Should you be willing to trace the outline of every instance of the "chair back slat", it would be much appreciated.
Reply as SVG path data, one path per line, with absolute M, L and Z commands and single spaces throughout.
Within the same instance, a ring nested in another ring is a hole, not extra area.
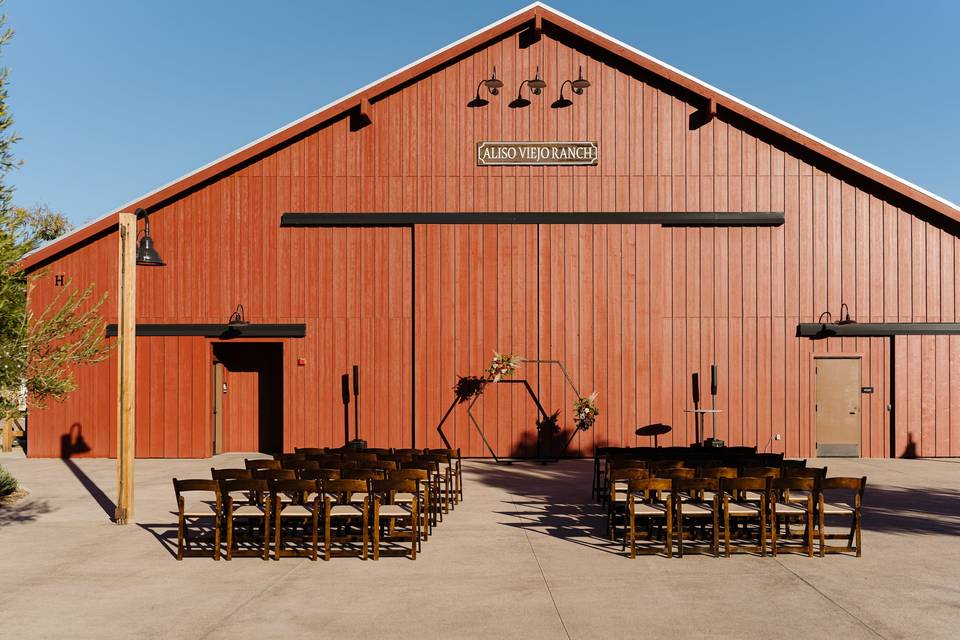
M 220 481 L 238 479 L 252 479 L 252 472 L 248 469 L 235 469 L 231 468 L 227 469 L 219 469 L 211 468 L 211 475 L 213 480 Z

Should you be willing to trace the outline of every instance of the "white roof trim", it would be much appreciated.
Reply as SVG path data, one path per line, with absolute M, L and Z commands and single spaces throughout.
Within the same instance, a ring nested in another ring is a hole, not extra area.
M 960 205 L 952 202 L 877 166 L 771 114 L 634 47 L 588 25 L 550 6 L 538 1 L 524 7 L 398 69 L 279 128 L 208 163 L 134 199 L 72 231 L 71 233 L 43 244 L 23 257 L 27 257 L 53 243 L 61 241 L 163 190 L 270 138 L 340 103 L 348 100 L 370 88 L 387 80 L 484 32 L 494 28 L 535 7 L 541 7 L 556 14 L 590 32 L 622 47 L 741 105 L 825 146 L 830 149 L 872 169 L 953 209 L 960 215 Z

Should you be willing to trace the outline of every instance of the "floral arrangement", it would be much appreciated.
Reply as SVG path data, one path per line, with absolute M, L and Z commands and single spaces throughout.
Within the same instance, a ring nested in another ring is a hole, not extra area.
M 463 403 L 481 394 L 489 380 L 474 376 L 460 376 L 453 389 L 458 403 Z
M 500 381 L 501 379 L 510 377 L 519 367 L 523 360 L 520 356 L 509 354 L 500 354 L 494 350 L 494 356 L 489 367 L 486 372 L 490 381 L 495 383 Z
M 586 430 L 593 426 L 599 413 L 595 403 L 597 393 L 595 390 L 590 396 L 578 398 L 574 404 L 574 421 L 575 425 L 578 430 Z
M 537 428 L 541 435 L 556 435 L 561 432 L 561 428 L 559 424 L 559 418 L 560 410 L 556 410 L 551 414 L 538 420 L 537 424 Z

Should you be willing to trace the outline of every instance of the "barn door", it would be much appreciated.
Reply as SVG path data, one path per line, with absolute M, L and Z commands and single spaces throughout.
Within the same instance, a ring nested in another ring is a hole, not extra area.
M 860 413 L 861 385 L 861 359 L 856 357 L 815 358 L 815 387 L 816 449 L 818 457 L 856 457 L 860 455 L 860 444 L 861 422 Z
M 283 374 L 281 345 L 268 343 L 218 343 L 213 345 L 214 362 L 214 430 L 216 438 L 218 422 L 220 435 L 220 451 L 225 452 L 249 452 L 280 453 L 283 448 Z

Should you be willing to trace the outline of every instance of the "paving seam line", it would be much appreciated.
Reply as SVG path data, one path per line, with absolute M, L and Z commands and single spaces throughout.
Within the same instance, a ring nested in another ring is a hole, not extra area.
M 869 625 L 859 617 L 840 604 L 795 571 L 783 564 L 783 563 L 778 557 L 776 561 L 779 565 L 813 590 L 822 597 L 852 618 L 865 628 L 878 637 L 886 640 L 886 637 Z
M 260 597 L 290 575 L 308 561 L 304 559 L 299 563 L 290 568 L 287 572 L 278 576 L 263 588 L 242 601 L 242 602 L 227 613 L 216 620 L 202 635 L 198 637 L 201 640 L 208 637 L 213 633 L 218 630 L 221 623 L 232 616 L 248 604 L 255 599 Z
M 526 524 L 526 519 L 520 516 L 519 508 L 515 500 L 516 496 L 513 494 L 509 494 L 511 503 L 515 510 L 516 516 L 520 521 L 520 527 L 523 531 L 533 556 L 536 562 L 544 584 L 558 617 L 564 632 L 568 640 L 572 640 L 569 632 L 567 629 L 554 597 L 547 581 L 543 570 L 529 535 Z

